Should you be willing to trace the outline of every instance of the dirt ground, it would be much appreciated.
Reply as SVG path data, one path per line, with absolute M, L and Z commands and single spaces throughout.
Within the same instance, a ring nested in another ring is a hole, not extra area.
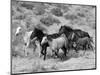
M 46 60 L 44 62 L 43 58 L 37 57 L 33 57 L 35 56 L 31 57 L 23 58 L 17 57 L 12 59 L 12 72 L 15 73 L 30 73 L 39 72 L 54 71 L 68 70 L 72 70 L 87 69 L 94 69 L 95 67 L 95 57 L 93 52 L 86 52 L 86 53 L 83 57 L 81 53 L 79 54 L 81 55 L 73 54 L 73 56 L 67 56 L 67 57 L 62 59 L 56 58 L 57 59 L 51 58 L 48 56 Z
M 28 2 L 20 2 L 12 1 L 12 26 L 11 24 L 12 30 L 12 50 L 11 50 L 13 55 L 14 52 L 18 54 L 17 58 L 12 55 L 12 73 L 29 73 L 40 72 L 53 71 L 70 70 L 87 69 L 91 69 L 95 68 L 95 63 L 96 65 L 95 59 L 96 61 L 95 54 L 95 37 L 96 39 L 95 32 L 96 27 L 95 22 L 95 7 L 93 6 L 85 6 L 77 5 L 59 4 L 42 3 Z M 60 49 L 59 56 L 60 56 L 59 58 L 55 58 L 51 57 L 51 53 L 49 48 L 48 47 L 47 57 L 45 61 L 44 62 L 43 57 L 39 57 L 40 50 L 38 46 L 35 51 L 34 53 L 33 51 L 33 47 L 29 48 L 29 54 L 26 58 L 24 55 L 24 50 L 23 52 L 24 47 L 24 43 L 23 38 L 25 32 L 28 31 L 33 30 L 35 26 L 39 26 L 42 30 L 43 28 L 45 33 L 46 31 L 48 34 L 52 34 L 58 32 L 59 28 L 63 25 L 64 25 L 72 27 L 74 29 L 80 29 L 89 33 L 90 36 L 93 37 L 94 45 L 94 54 L 93 51 L 89 50 L 86 51 L 85 55 L 81 55 L 85 52 L 80 50 L 77 54 L 74 50 L 70 50 L 70 51 L 65 58 L 61 55 L 63 54 L 61 50 Z M 15 37 L 16 27 L 20 26 L 23 28 L 22 35 L 18 36 L 20 37 Z M 58 11 L 53 10 L 51 9 L 56 9 L 54 8 L 58 8 Z M 41 22 L 41 19 L 45 21 L 46 21 L 45 24 L 42 20 Z M 49 17 L 49 19 L 47 22 L 47 18 Z M 61 10 L 59 11 L 59 8 Z

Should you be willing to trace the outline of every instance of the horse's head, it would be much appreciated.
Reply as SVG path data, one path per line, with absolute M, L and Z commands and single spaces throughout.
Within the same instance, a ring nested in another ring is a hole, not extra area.
M 60 35 L 61 34 L 64 33 L 65 29 L 64 25 L 63 27 L 62 25 L 59 30 Z
M 37 37 L 38 40 L 41 41 L 43 37 L 44 35 L 45 37 L 45 35 L 42 30 L 41 30 L 37 28 L 36 27 L 33 31 L 33 32 L 30 37 L 30 39 L 32 39 L 36 37 Z
M 47 36 L 44 36 L 41 42 L 41 45 L 48 42 Z
M 17 27 L 15 34 L 15 36 L 17 36 L 21 33 L 22 29 L 21 27 Z
M 59 28 L 59 32 L 60 34 L 64 33 L 68 33 L 73 31 L 73 29 L 71 27 L 67 26 L 61 26 L 60 30 Z
M 73 42 L 73 47 L 76 47 L 77 46 L 76 42 Z
M 32 39 L 39 36 L 38 34 L 40 33 L 40 30 L 36 28 L 35 27 L 30 37 L 30 39 Z

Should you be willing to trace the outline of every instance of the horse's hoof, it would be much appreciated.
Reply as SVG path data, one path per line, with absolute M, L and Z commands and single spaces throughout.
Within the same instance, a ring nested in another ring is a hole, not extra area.
M 45 61 L 46 59 L 47 58 L 42 59 Z

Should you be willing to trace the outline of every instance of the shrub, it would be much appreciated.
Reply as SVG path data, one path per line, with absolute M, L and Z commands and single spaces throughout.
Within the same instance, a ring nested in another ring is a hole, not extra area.
M 48 26 L 49 26 L 53 24 L 54 23 L 60 23 L 60 21 L 59 20 L 54 18 L 50 16 L 47 17 L 39 19 L 41 20 L 39 21 Z
M 68 14 L 64 16 L 67 20 L 72 20 L 77 19 L 79 18 L 75 15 L 71 14 Z
M 81 13 L 77 13 L 77 15 L 81 17 L 85 17 L 85 14 Z
M 21 6 L 31 10 L 33 9 L 34 5 L 25 3 L 22 3 Z
M 25 19 L 25 15 L 18 15 L 20 16 L 16 16 L 15 19 L 21 20 Z
M 61 23 L 58 19 L 54 18 L 53 21 L 53 23 L 57 23 L 57 24 Z
M 43 15 L 45 13 L 45 9 L 41 8 L 37 8 L 34 10 L 36 15 Z
M 15 14 L 14 10 L 11 10 L 11 15 L 14 16 Z
M 51 18 L 47 17 L 48 18 L 44 18 L 40 19 L 40 23 L 41 22 L 46 25 L 49 26 L 53 24 L 53 20 Z
M 62 12 L 65 13 L 69 11 L 70 9 L 71 4 L 70 6 L 68 5 L 61 4 L 57 4 L 56 6 L 64 11 Z
M 53 8 L 52 10 L 51 8 L 51 13 L 55 15 L 56 16 L 63 16 L 63 14 L 60 8 Z
M 18 12 L 23 13 L 24 12 L 22 8 L 21 7 L 17 7 L 16 9 Z
M 17 57 L 18 55 L 17 51 L 12 51 L 12 56 Z

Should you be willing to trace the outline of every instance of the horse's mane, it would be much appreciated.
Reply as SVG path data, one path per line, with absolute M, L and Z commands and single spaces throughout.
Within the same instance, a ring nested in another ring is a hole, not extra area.
M 47 39 L 51 41 L 53 40 L 51 39 L 56 39 L 57 38 L 62 34 L 56 33 L 48 35 L 47 34 Z
M 61 26 L 60 30 L 61 29 L 65 28 L 65 30 L 69 31 L 73 31 L 73 29 L 69 26 Z
M 44 35 L 43 31 L 37 28 L 34 28 L 34 29 L 31 36 L 30 35 L 30 39 L 34 39 L 32 38 L 36 37 L 38 38 Z

